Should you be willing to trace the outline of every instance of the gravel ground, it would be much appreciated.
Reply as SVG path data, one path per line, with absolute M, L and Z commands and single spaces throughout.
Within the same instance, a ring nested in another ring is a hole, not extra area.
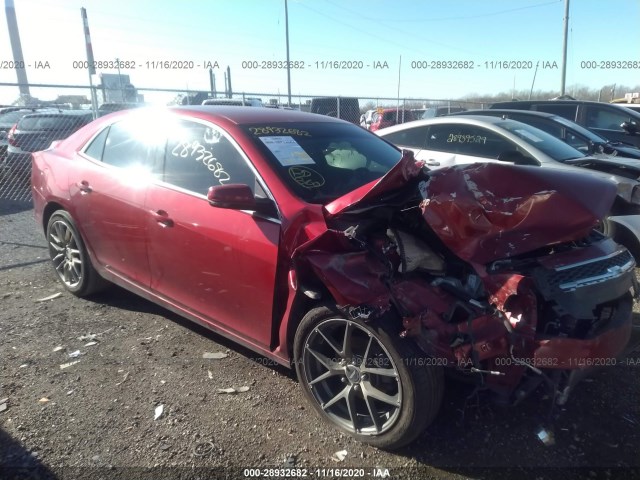
M 0 478 L 156 478 L 251 478 L 244 468 L 298 468 L 310 478 L 371 478 L 389 468 L 390 478 L 490 478 L 640 478 L 640 387 L 640 315 L 635 313 L 633 338 L 618 365 L 604 369 L 580 385 L 556 419 L 548 421 L 549 401 L 537 394 L 515 408 L 496 407 L 481 396 L 469 397 L 469 388 L 449 381 L 442 409 L 436 421 L 416 443 L 393 454 L 362 445 L 324 425 L 306 403 L 293 373 L 130 293 L 115 287 L 89 299 L 78 299 L 62 290 L 50 267 L 42 233 L 36 227 L 30 205 L 0 199 L 0 408 L 7 397 L 6 409 L 0 412 Z M 554 430 L 555 445 L 545 446 L 535 434 L 544 423 Z M 217 388 L 248 387 L 246 392 L 218 395 Z M 204 352 L 224 352 L 225 359 L 204 359 Z M 343 462 L 331 458 L 341 450 L 347 451 Z M 268 470 L 259 478 L 271 478 Z M 163 414 L 154 419 L 161 405 Z M 39 301 L 57 293 L 57 298 Z

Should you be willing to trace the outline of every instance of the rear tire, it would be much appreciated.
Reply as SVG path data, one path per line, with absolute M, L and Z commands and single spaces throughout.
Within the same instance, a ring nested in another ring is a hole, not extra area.
M 109 283 L 100 276 L 93 266 L 83 241 L 69 213 L 63 210 L 57 210 L 51 216 L 48 222 L 46 234 L 50 258 L 58 278 L 67 291 L 79 297 L 84 297 L 107 287 Z
M 421 364 L 417 347 L 409 340 L 390 333 L 383 327 L 345 318 L 335 307 L 322 306 L 308 311 L 297 329 L 294 342 L 294 356 L 297 375 L 306 397 L 324 420 L 360 441 L 384 449 L 397 449 L 415 440 L 434 419 L 440 407 L 444 388 L 442 367 Z

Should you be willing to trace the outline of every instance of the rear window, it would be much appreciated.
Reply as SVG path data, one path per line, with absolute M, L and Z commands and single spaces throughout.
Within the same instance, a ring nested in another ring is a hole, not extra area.
M 83 125 L 88 122 L 88 117 L 80 116 L 62 116 L 58 115 L 54 116 L 38 116 L 28 115 L 21 119 L 18 125 L 18 130 L 35 130 L 39 131 L 48 130 L 71 130 Z
M 498 126 L 512 133 L 555 160 L 562 162 L 566 160 L 584 157 L 583 153 L 567 144 L 561 140 L 539 129 L 523 123 L 515 121 L 506 120 L 495 124 Z
M 0 115 L 0 124 L 10 124 L 8 123 L 14 124 L 23 117 L 28 114 L 33 112 L 25 111 L 14 111 Z

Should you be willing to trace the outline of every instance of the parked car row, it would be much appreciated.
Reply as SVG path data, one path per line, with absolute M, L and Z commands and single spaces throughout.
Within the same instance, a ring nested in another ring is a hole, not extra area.
M 618 141 L 612 141 L 593 132 L 576 123 L 558 115 L 543 112 L 533 111 L 501 109 L 488 109 L 484 110 L 470 110 L 459 114 L 498 116 L 515 120 L 540 129 L 559 139 L 586 154 L 595 154 L 618 155 L 631 158 L 640 158 L 640 150 L 632 145 Z
M 516 404 L 537 388 L 546 388 L 553 404 L 565 404 L 594 360 L 619 356 L 630 337 L 635 274 L 633 253 L 606 235 L 626 228 L 636 237 L 621 239 L 637 255 L 640 199 L 634 159 L 590 156 L 537 128 L 499 116 L 456 116 L 419 120 L 372 132 L 332 116 L 265 108 L 200 106 L 118 112 L 90 123 L 48 149 L 32 153 L 32 192 L 37 221 L 46 238 L 53 270 L 66 290 L 83 297 L 114 283 L 178 313 L 296 371 L 304 395 L 322 419 L 359 440 L 383 448 L 397 448 L 416 439 L 437 415 L 445 387 L 442 375 L 447 371 L 488 391 L 502 404 Z
M 585 127 L 595 133 L 612 141 L 628 143 L 640 148 L 640 112 L 625 107 L 618 104 L 610 104 L 597 102 L 568 100 L 550 100 L 546 101 L 520 101 L 495 103 L 489 108 L 494 109 L 504 109 L 531 110 L 551 113 L 565 118 Z

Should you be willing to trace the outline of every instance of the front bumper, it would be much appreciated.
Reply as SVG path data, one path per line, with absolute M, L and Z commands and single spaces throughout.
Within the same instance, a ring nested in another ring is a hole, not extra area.
M 616 358 L 622 353 L 630 338 L 632 327 L 632 315 L 633 299 L 630 293 L 619 299 L 615 314 L 608 324 L 599 334 L 592 337 L 583 339 L 565 338 L 546 338 L 541 335 L 536 336 L 532 361 L 532 365 L 540 368 L 559 369 L 589 369 L 594 367 L 615 366 L 617 362 Z

